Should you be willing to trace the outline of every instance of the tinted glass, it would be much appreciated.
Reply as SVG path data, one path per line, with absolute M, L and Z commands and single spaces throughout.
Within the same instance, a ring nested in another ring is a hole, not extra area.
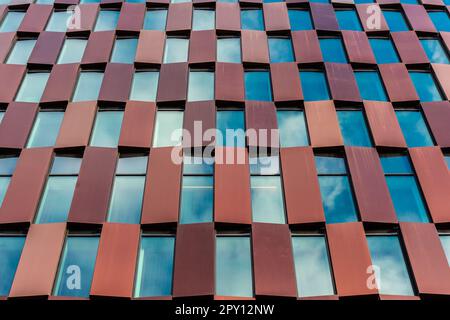
M 437 63 L 448 64 L 449 60 L 446 52 L 438 39 L 421 39 L 420 41 L 428 57 L 430 62 L 433 63 Z
M 145 175 L 146 171 L 147 171 L 148 157 L 146 156 L 134 156 L 132 157 L 120 157 L 118 161 L 116 170 L 116 174 L 141 174 Z
M 64 115 L 64 112 L 39 112 L 35 121 L 28 143 L 27 147 L 43 147 L 52 146 L 55 144 Z
M 272 99 L 271 84 L 269 72 L 265 71 L 245 71 L 245 86 L 246 100 L 250 100 L 271 101 Z
M 188 101 L 201 101 L 214 100 L 214 72 L 192 72 L 192 70 L 189 74 L 188 97 Z
M 27 73 L 24 78 L 21 85 L 16 97 L 16 101 L 27 102 L 39 102 L 45 88 L 47 81 L 49 77 L 49 73 Z
M 434 24 L 436 29 L 439 31 L 449 32 L 450 30 L 450 19 L 448 15 L 445 11 L 429 11 L 428 14 Z
M 25 237 L 0 237 L 0 274 L 2 275 L 0 278 L 0 296 L 8 296 L 16 271 L 24 244 L 25 240 Z
M 192 30 L 196 31 L 199 30 L 213 30 L 215 27 L 215 12 L 214 10 L 210 10 L 194 9 L 193 12 L 193 21 Z
M 380 158 L 383 170 L 385 174 L 412 174 L 413 172 L 410 162 L 407 156 L 382 156 Z
M 155 101 L 156 99 L 157 89 L 159 76 L 159 72 L 153 71 L 147 71 L 143 72 L 135 72 L 134 74 L 130 96 L 130 100 L 145 101 Z
M 95 27 L 94 31 L 101 31 L 114 30 L 116 27 L 120 12 L 119 11 L 109 10 L 100 10 Z
M 156 10 L 147 10 L 145 16 L 143 29 L 146 30 L 165 30 L 167 15 L 167 10 L 165 9 L 158 9 Z
M 2 23 L 0 27 L 0 32 L 13 32 L 17 31 L 25 15 L 25 12 L 22 12 L 8 11 L 5 17 L 4 18 Z
M 268 156 L 264 156 L 260 154 L 256 157 L 252 156 L 249 157 L 250 167 L 250 173 L 253 175 L 276 175 L 280 174 L 280 169 L 279 162 L 280 164 L 279 156 L 277 155 Z
M 111 62 L 118 63 L 124 63 L 133 64 L 136 53 L 138 39 L 134 38 L 129 39 L 117 39 L 115 42 L 114 48 L 112 53 Z
M 315 163 L 317 170 L 318 174 L 346 174 L 347 172 L 345 161 L 344 159 L 340 157 L 322 156 L 315 156 Z
M 0 177 L 0 205 L 1 207 L 1 203 L 2 204 L 6 194 L 11 178 L 9 177 Z
M 184 176 L 183 181 L 181 201 L 180 222 L 183 224 L 192 223 L 211 222 L 213 214 L 213 177 L 209 176 Z
M 450 235 L 441 235 L 440 237 L 441 243 L 444 249 L 444 251 L 446 255 L 449 266 L 450 264 Z
M 61 175 L 74 174 L 78 174 L 81 166 L 82 158 L 72 157 L 59 156 L 55 156 L 50 173 L 53 175 Z
M 87 44 L 87 40 L 81 39 L 66 39 L 65 41 L 60 55 L 58 61 L 59 64 L 68 63 L 77 63 L 81 62 L 82 57 Z
M 187 62 L 188 56 L 188 52 L 189 40 L 180 38 L 167 38 L 165 44 L 164 59 L 164 63 Z
M 391 32 L 407 31 L 410 30 L 410 29 L 402 12 L 398 11 L 387 10 L 383 10 L 383 15 L 386 21 Z
M 344 145 L 359 146 L 364 146 L 368 147 L 372 146 L 370 135 L 367 127 L 363 112 L 361 111 L 338 111 L 337 114 L 340 127 L 344 140 Z
M 290 9 L 288 11 L 291 28 L 292 31 L 303 30 L 312 30 L 313 28 L 313 24 L 310 12 L 307 10 L 300 10 Z
M 340 30 L 348 30 L 361 31 L 363 30 L 357 14 L 355 10 L 339 10 L 335 11 Z
M 251 10 L 241 10 L 241 28 L 244 30 L 264 30 L 264 23 L 263 14 L 262 10 L 258 9 L 253 9 Z
M 67 29 L 67 24 L 68 18 L 69 20 L 72 15 L 72 13 L 67 11 L 60 11 L 56 12 L 54 11 L 51 16 L 46 28 L 46 31 L 61 32 L 65 32 Z
M 291 39 L 285 38 L 269 38 L 268 41 L 269 44 L 270 60 L 271 63 L 292 62 L 294 61 L 294 55 L 292 46 Z
M 91 146 L 106 147 L 117 147 L 119 139 L 121 128 L 123 116 L 123 111 L 103 111 L 97 113 L 95 124 L 91 140 Z
M 28 60 L 37 40 L 31 39 L 33 40 L 20 40 L 16 41 L 14 46 L 8 58 L 6 63 L 11 64 L 27 64 Z
M 392 40 L 388 39 L 374 38 L 369 40 L 370 44 L 375 56 L 377 64 L 397 63 L 400 61 L 396 50 L 393 44 Z
M 145 182 L 145 176 L 116 176 L 115 178 L 109 211 L 108 222 L 140 224 L 142 203 Z
M 348 62 L 346 53 L 341 38 L 324 38 L 319 40 L 323 58 L 324 62 L 346 63 Z
M 244 111 L 216 111 L 217 119 L 216 123 L 217 129 L 220 133 L 222 137 L 216 139 L 216 145 L 221 146 L 225 145 L 230 146 L 245 147 L 245 128 Z
M 358 71 L 354 73 L 358 86 L 361 97 L 364 101 L 365 100 L 388 101 L 387 96 L 380 76 L 377 71 Z
M 16 167 L 18 157 L 4 157 L 4 158 L 0 158 L 0 175 L 11 175 L 13 174 Z
M 415 87 L 416 91 L 419 96 L 420 100 L 424 102 L 435 101 L 441 101 L 442 97 L 436 85 L 433 77 L 430 73 L 426 72 L 416 72 L 410 71 L 409 73 Z
M 307 130 L 305 120 L 304 112 L 300 111 L 277 111 L 277 120 L 280 138 L 280 143 L 281 147 L 305 146 L 309 145 Z
M 324 73 L 320 71 L 300 71 L 300 77 L 302 89 L 305 101 L 325 100 L 329 100 L 330 96 L 327 81 Z
M 183 111 L 158 111 L 156 118 L 155 132 L 154 136 L 153 145 L 154 147 L 175 146 L 181 143 L 183 116 Z
M 253 222 L 279 223 L 286 223 L 285 218 L 283 194 L 281 183 L 281 178 L 278 176 L 251 176 L 251 194 L 252 204 Z
M 218 62 L 241 63 L 241 47 L 240 38 L 223 38 L 217 40 L 217 58 Z
M 73 98 L 73 101 L 80 101 L 97 100 L 100 88 L 102 83 L 103 77 L 103 72 L 81 72 L 76 87 Z
M 428 129 L 421 112 L 415 111 L 396 111 L 396 115 L 408 146 L 408 147 L 429 146 L 434 145 L 433 141 L 429 133 Z

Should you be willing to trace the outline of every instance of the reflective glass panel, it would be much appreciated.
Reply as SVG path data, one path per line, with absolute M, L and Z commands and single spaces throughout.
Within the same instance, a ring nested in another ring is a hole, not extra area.
M 446 64 L 450 63 L 446 52 L 443 47 L 441 43 L 438 39 L 421 39 L 420 41 L 424 50 L 426 53 L 431 64 L 432 63 L 437 63 Z
M 240 38 L 223 38 L 217 40 L 217 58 L 218 62 L 241 63 L 241 47 Z
M 114 30 L 116 27 L 120 13 L 120 11 L 112 10 L 100 10 L 95 27 L 94 31 L 101 31 Z
M 283 194 L 280 176 L 251 176 L 251 196 L 252 202 L 253 222 L 279 223 L 282 224 L 286 223 L 285 216 Z
M 340 127 L 344 140 L 344 145 L 357 146 L 364 146 L 368 147 L 372 146 L 370 135 L 367 127 L 366 122 L 364 115 L 362 111 L 338 111 L 337 114 Z
M 409 73 L 419 97 L 422 102 L 439 101 L 443 100 L 438 88 L 435 83 L 433 76 L 428 72 L 418 72 L 410 71 Z
M 429 132 L 426 124 L 421 112 L 417 111 L 396 111 L 396 115 L 404 136 L 407 143 L 408 147 L 433 146 L 434 144 Z
M 326 78 L 324 72 L 320 71 L 300 71 L 300 77 L 302 89 L 305 101 L 328 100 L 330 99 L 330 95 Z
M 64 116 L 64 112 L 39 112 L 35 121 L 28 143 L 27 147 L 43 147 L 54 146 L 57 138 L 62 121 Z
M 400 62 L 397 52 L 391 39 L 377 38 L 369 39 L 370 44 L 376 58 L 376 62 L 379 64 L 396 63 Z
M 348 63 L 346 52 L 344 48 L 342 40 L 339 38 L 323 38 L 319 40 L 323 58 L 324 62 L 347 63 Z
M 123 223 L 139 224 L 141 219 L 142 202 L 145 183 L 145 176 L 116 176 L 115 178 L 109 211 L 108 222 Z
M 220 133 L 220 138 L 218 135 L 216 141 L 216 145 L 221 146 L 228 146 L 245 147 L 245 127 L 244 112 L 237 110 L 229 111 L 216 111 L 217 118 L 216 123 L 217 129 Z
M 159 72 L 155 71 L 143 71 L 141 72 L 135 72 L 134 74 L 130 96 L 130 100 L 145 101 L 156 101 L 157 88 L 158 86 Z
M 16 97 L 15 101 L 26 102 L 39 102 L 43 93 L 49 77 L 49 73 L 45 72 L 41 73 L 27 73 L 24 78 L 21 85 Z
M 187 62 L 188 56 L 189 39 L 177 38 L 167 38 L 165 44 L 164 57 L 163 61 L 164 63 Z
M 277 120 L 280 138 L 280 143 L 281 147 L 305 146 L 309 145 L 308 136 L 305 120 L 304 111 L 277 111 Z
M 192 30 L 196 31 L 201 30 L 213 30 L 215 27 L 215 11 L 213 10 L 193 9 L 193 21 Z
M 78 80 L 74 95 L 72 100 L 75 102 L 78 101 L 82 101 L 97 100 L 103 78 L 103 72 L 81 72 Z
M 250 100 L 271 101 L 272 99 L 272 95 L 271 86 L 270 75 L 268 71 L 245 71 L 245 86 L 246 100 Z
M 11 64 L 27 64 L 29 58 L 31 53 L 34 48 L 36 42 L 35 38 L 30 40 L 17 40 L 8 58 L 6 63 Z
M 161 30 L 161 31 L 165 30 L 167 17 L 167 10 L 165 9 L 156 9 L 154 10 L 147 10 L 145 16 L 143 29 L 146 30 Z
M 377 71 L 356 71 L 354 73 L 358 86 L 361 97 L 363 100 L 367 100 L 386 101 L 388 100 L 381 78 Z
M 213 177 L 209 176 L 184 176 L 183 179 L 181 202 L 180 223 L 184 224 L 193 223 L 211 222 L 213 214 Z
M 183 119 L 183 111 L 158 111 L 156 117 L 155 133 L 154 136 L 153 145 L 154 147 L 175 146 L 181 143 Z
M 246 10 L 241 10 L 241 28 L 244 30 L 264 30 L 264 21 L 263 14 L 262 10 L 258 9 L 244 9 Z
M 97 115 L 93 132 L 91 139 L 91 146 L 104 147 L 117 147 L 119 139 L 121 128 L 124 111 L 99 111 Z
M 25 237 L 17 236 L 5 236 L 0 238 L 0 274 L 2 275 L 0 278 L 0 296 L 8 296 L 9 294 L 19 261 L 25 241 Z
M 138 41 L 138 38 L 131 38 L 129 39 L 116 39 L 115 43 L 111 58 L 111 62 L 116 63 L 122 63 L 133 64 L 135 58 Z
M 313 24 L 310 12 L 307 10 L 303 10 L 289 9 L 288 11 L 291 28 L 292 31 L 305 30 L 312 30 L 313 28 Z
M 81 62 L 82 57 L 87 44 L 87 40 L 83 39 L 66 39 L 59 57 L 58 62 L 59 64 L 70 63 L 77 63 Z
M 206 72 L 192 71 L 189 73 L 188 96 L 188 101 L 203 101 L 214 100 L 214 72 Z
M 270 63 L 294 62 L 294 54 L 291 39 L 287 38 L 275 38 L 273 37 L 268 39 L 270 58 Z

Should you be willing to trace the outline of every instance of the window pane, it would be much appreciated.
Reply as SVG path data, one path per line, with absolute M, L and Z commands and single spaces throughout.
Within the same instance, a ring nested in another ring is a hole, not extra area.
M 70 63 L 77 63 L 81 62 L 82 57 L 87 44 L 87 40 L 81 39 L 66 39 L 60 55 L 58 61 L 59 64 Z
M 347 174 L 346 164 L 344 159 L 340 157 L 322 156 L 315 156 L 315 163 L 317 170 L 318 174 Z
M 183 159 L 183 175 L 211 175 L 214 173 L 214 169 L 213 158 L 206 158 L 195 156 L 189 156 L 185 155 Z
M 54 11 L 51 16 L 46 28 L 46 31 L 63 32 L 67 31 L 67 21 L 72 15 L 73 14 L 69 11 L 57 11 L 59 12 Z
M 79 77 L 73 98 L 73 101 L 80 101 L 97 100 L 103 78 L 103 72 L 81 72 Z
M 384 87 L 382 83 L 381 78 L 377 71 L 356 71 L 354 74 L 357 82 L 360 94 L 363 100 L 387 101 L 387 96 Z
M 101 31 L 114 30 L 116 27 L 120 12 L 119 11 L 111 10 L 100 10 L 95 27 L 94 31 Z
M 0 207 L 2 204 L 7 191 L 11 178 L 9 177 L 0 177 Z
M 362 4 L 369 3 L 373 3 L 376 1 L 374 0 L 354 0 L 353 2 L 356 4 Z
M 253 297 L 252 272 L 251 245 L 249 237 L 216 237 L 216 295 L 222 296 L 241 297 Z
M 336 16 L 339 26 L 340 30 L 350 30 L 361 31 L 363 30 L 357 14 L 355 10 L 337 10 L 336 12 Z
M 124 63 L 133 64 L 136 53 L 138 39 L 134 38 L 129 39 L 117 39 L 115 42 L 114 48 L 112 53 L 111 62 L 118 63 Z
M 91 146 L 106 147 L 117 147 L 119 139 L 123 116 L 123 111 L 99 111 L 97 115 L 93 132 L 91 140 Z
M 444 249 L 444 251 L 446 255 L 449 266 L 450 264 L 450 235 L 441 235 L 440 238 L 442 245 Z
M 291 40 L 288 38 L 269 38 L 268 40 L 270 56 L 270 63 L 294 62 L 294 55 Z
M 181 132 L 183 120 L 183 111 L 157 111 L 156 121 L 155 132 L 153 144 L 154 147 L 175 146 L 181 143 L 182 132 Z
M 144 72 L 135 72 L 134 74 L 130 96 L 130 100 L 145 101 L 155 101 L 156 99 L 157 89 L 159 76 L 159 72 L 153 71 L 154 72 L 148 71 Z
M 142 201 L 145 182 L 145 176 L 116 176 L 115 178 L 109 211 L 108 222 L 139 224 L 141 217 Z
M 385 174 L 413 174 L 413 171 L 411 165 L 407 156 L 382 156 L 380 158 L 382 166 L 383 169 Z
M 386 21 L 391 32 L 407 31 L 410 30 L 410 29 L 402 12 L 398 11 L 387 10 L 383 10 L 383 15 Z
M 142 237 L 139 252 L 139 257 L 136 274 L 135 296 L 138 297 L 163 296 L 169 296 L 172 292 L 172 279 L 174 255 L 174 251 L 175 237 Z
M 278 176 L 251 176 L 251 193 L 252 203 L 253 221 L 256 222 L 279 223 L 283 224 L 287 222 L 285 220 L 284 203 L 281 182 L 281 178 Z
M 165 30 L 167 15 L 167 10 L 165 9 L 157 9 L 155 10 L 147 10 L 145 16 L 143 29 L 146 30 L 161 30 L 161 31 Z
M 187 62 L 189 41 L 188 39 L 174 38 L 167 38 L 165 44 L 164 59 L 164 63 Z
M 240 38 L 225 38 L 217 40 L 217 58 L 218 62 L 241 63 L 241 47 Z
M 450 19 L 448 15 L 445 11 L 430 11 L 428 13 L 437 30 L 438 31 L 450 32 Z
M 327 81 L 325 75 L 322 71 L 300 71 L 300 77 L 302 89 L 305 101 L 325 100 L 329 100 L 330 96 Z
M 57 138 L 62 121 L 64 116 L 64 112 L 39 112 L 35 121 L 28 143 L 27 147 L 41 147 L 54 146 Z
M 60 264 L 60 267 L 54 294 L 57 296 L 68 296 L 89 297 L 89 294 L 94 270 L 98 247 L 99 241 L 98 237 L 69 236 L 66 240 L 64 251 Z M 73 277 L 78 275 L 79 283 Z
M 447 55 L 439 40 L 437 39 L 421 39 L 420 41 L 431 63 L 437 63 L 448 64 L 449 60 Z
M 279 165 L 280 161 L 278 155 L 266 156 L 260 155 L 256 157 L 251 155 L 249 158 L 250 167 L 250 171 L 251 175 L 280 175 L 280 167 Z
M 272 99 L 271 84 L 269 72 L 265 71 L 245 71 L 245 86 L 246 100 L 250 100 L 271 101 Z
M 31 40 L 17 40 L 8 58 L 6 63 L 11 64 L 27 64 L 28 60 L 37 40 L 33 39 Z
M 422 102 L 439 101 L 443 100 L 441 95 L 436 85 L 433 77 L 430 73 L 426 72 L 418 72 L 410 71 L 409 73 L 419 97 Z
M 324 38 L 319 40 L 322 53 L 324 61 L 327 62 L 346 63 L 348 62 L 345 50 L 341 38 Z
M 394 46 L 391 40 L 389 39 L 374 38 L 369 40 L 370 44 L 374 53 L 377 63 L 379 64 L 396 63 L 400 61 L 398 55 Z
M 245 147 L 245 128 L 244 111 L 217 111 L 217 120 L 216 124 L 217 128 L 221 135 L 221 138 L 217 137 L 216 144 L 218 146 L 228 146 Z
M 401 295 L 414 295 L 409 275 L 399 240 L 397 236 L 368 236 L 367 239 L 373 265 L 377 266 L 379 269 L 379 274 L 376 267 L 375 272 L 380 294 Z
M 433 141 L 430 135 L 426 124 L 424 120 L 421 112 L 415 111 L 396 111 L 396 115 L 408 146 L 409 147 L 430 146 L 434 145 Z
M 344 140 L 344 145 L 357 146 L 364 146 L 368 147 L 372 146 L 371 140 L 366 123 L 363 112 L 361 111 L 338 111 L 337 114 L 340 127 Z
M 66 175 L 70 174 L 73 175 L 77 175 L 79 172 L 81 166 L 82 158 L 73 157 L 57 156 L 56 156 L 53 161 L 52 167 L 50 173 L 53 175 L 61 175 L 65 174 Z
M 0 158 L 0 175 L 11 175 L 13 174 L 16 167 L 17 162 L 18 158 L 16 157 L 3 157 L 5 158 Z
M 334 289 L 330 265 L 325 237 L 321 236 L 296 236 L 292 238 L 293 252 L 297 282 L 298 294 L 301 297 L 309 297 L 328 295 L 334 295 Z
M 39 102 L 45 88 L 47 81 L 49 77 L 49 73 L 27 73 L 22 83 L 16 98 L 16 101 L 27 102 Z
M 215 12 L 214 10 L 210 10 L 194 9 L 193 12 L 193 21 L 192 30 L 196 31 L 199 30 L 213 30 L 215 27 Z
M 207 176 L 184 176 L 183 179 L 181 206 L 180 219 L 180 223 L 184 224 L 191 223 L 211 222 L 213 214 L 213 177 Z
M 188 101 L 201 101 L 214 100 L 214 72 L 205 72 L 191 71 L 189 74 L 188 97 Z
M 311 30 L 313 29 L 313 25 L 311 15 L 309 11 L 307 10 L 298 10 L 290 9 L 288 11 L 291 28 L 292 31 L 303 30 Z
M 308 137 L 305 120 L 304 112 L 300 111 L 277 111 L 277 118 L 278 126 L 280 137 L 280 141 L 281 147 L 305 146 L 309 145 Z
M 2 23 L 0 27 L 0 32 L 13 32 L 17 31 L 24 17 L 25 13 L 26 12 L 22 12 L 8 11 L 5 17 L 4 18 Z
M 445 160 L 450 171 L 450 156 L 445 156 Z
M 8 296 L 14 277 L 24 244 L 25 240 L 25 237 L 14 237 L 11 236 L 7 237 L 0 237 L 0 275 L 1 273 L 0 281 L 0 296 Z
M 2 122 L 5 114 L 5 111 L 0 111 L 0 124 Z
M 252 9 L 248 10 L 241 10 L 241 21 L 242 29 L 245 30 L 264 30 L 264 23 L 263 14 L 262 10 L 258 9 Z
M 148 158 L 147 156 L 140 156 L 136 157 L 135 156 L 131 157 L 120 157 L 118 161 L 116 172 L 116 174 L 141 174 L 145 175 L 147 170 Z

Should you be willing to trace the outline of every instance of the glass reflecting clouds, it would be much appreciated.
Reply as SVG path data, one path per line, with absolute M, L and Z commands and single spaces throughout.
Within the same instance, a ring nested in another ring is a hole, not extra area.
M 39 102 L 45 88 L 47 81 L 49 77 L 49 73 L 45 72 L 40 73 L 27 73 L 24 78 L 21 85 L 16 97 L 15 101 L 26 102 Z
M 64 112 L 39 112 L 35 121 L 28 143 L 27 147 L 43 147 L 52 146 L 55 144 L 64 115 Z
M 325 62 L 348 63 L 347 57 L 342 40 L 339 38 L 323 38 L 319 40 L 323 58 Z
M 403 13 L 399 11 L 389 10 L 382 10 L 383 14 L 384 17 L 391 32 L 407 31 L 410 30 L 408 23 L 406 21 L 405 17 Z
M 305 119 L 304 112 L 302 111 L 277 111 L 277 118 L 278 126 L 280 137 L 280 143 L 281 147 L 305 146 L 309 145 L 308 136 Z
M 191 71 L 189 74 L 188 95 L 188 101 L 201 101 L 214 100 L 214 72 Z
M 221 135 L 221 139 L 217 137 L 216 144 L 218 146 L 228 146 L 245 147 L 245 127 L 244 112 L 237 110 L 229 111 L 217 111 L 216 115 L 217 117 L 216 122 L 216 126 Z
M 111 58 L 111 62 L 116 63 L 120 63 L 133 64 L 136 53 L 137 46 L 138 42 L 138 38 L 132 38 L 128 39 L 116 39 L 115 43 Z
M 294 56 L 291 39 L 289 38 L 276 38 L 272 37 L 268 39 L 270 58 L 270 63 L 293 62 L 294 60 Z
M 284 202 L 280 176 L 251 176 L 251 192 L 252 206 L 253 222 L 279 223 L 281 224 L 286 223 L 284 208 Z
M 222 38 L 217 40 L 217 58 L 218 62 L 241 63 L 241 47 L 240 38 Z
M 244 9 L 246 10 L 241 10 L 241 28 L 244 30 L 264 30 L 264 22 L 263 13 L 261 9 Z
M 183 176 L 183 180 L 181 200 L 180 221 L 183 224 L 192 223 L 211 222 L 213 215 L 213 196 L 214 192 L 213 187 L 213 176 Z
M 289 9 L 288 12 L 291 28 L 292 31 L 307 30 L 312 30 L 313 28 L 313 24 L 310 12 L 307 10 L 303 10 Z
M 155 147 L 176 146 L 180 144 L 182 136 L 183 115 L 183 111 L 158 111 L 156 117 L 156 122 L 153 141 L 153 146 Z
M 11 175 L 13 174 L 16 167 L 18 157 L 4 157 L 4 158 L 0 158 L 0 175 Z
M 324 72 L 320 71 L 300 71 L 300 77 L 302 89 L 305 101 L 329 100 L 330 96 L 327 81 Z
M 155 9 L 151 10 L 147 10 L 145 15 L 143 29 L 146 30 L 161 30 L 161 31 L 165 30 L 167 17 L 167 9 Z
M 420 100 L 424 102 L 437 101 L 441 101 L 442 97 L 435 83 L 433 76 L 428 72 L 418 72 L 410 71 L 409 73 L 416 90 L 416 91 L 419 96 Z
M 387 96 L 380 76 L 377 71 L 356 71 L 354 73 L 358 86 L 361 97 L 364 100 L 387 101 Z
M 108 220 L 109 222 L 124 223 L 139 224 L 141 218 L 142 202 L 145 183 L 145 176 L 116 176 L 115 178 L 109 211 Z
M 380 159 L 383 170 L 385 174 L 413 174 L 413 171 L 409 160 L 407 156 L 381 156 Z
M 357 14 L 355 10 L 337 10 L 335 11 L 340 30 L 348 30 L 361 31 L 363 30 Z
M 65 32 L 67 29 L 67 23 L 68 19 L 72 16 L 72 12 L 70 11 L 54 11 L 52 14 L 50 19 L 46 27 L 46 31 L 61 32 Z
M 345 161 L 344 159 L 340 157 L 322 156 L 315 156 L 315 163 L 317 170 L 318 174 L 346 174 L 347 172 Z
M 368 147 L 372 146 L 370 135 L 367 127 L 366 122 L 364 115 L 362 111 L 338 111 L 337 114 L 340 127 L 343 137 L 345 145 L 358 146 L 364 146 Z
M 102 83 L 103 77 L 103 72 L 81 72 L 78 80 L 74 95 L 72 100 L 75 102 L 78 101 L 82 101 L 97 100 L 100 88 Z
M 246 100 L 272 101 L 272 95 L 270 75 L 268 71 L 246 71 L 244 75 Z
M 438 39 L 421 39 L 420 41 L 428 58 L 431 63 L 437 63 L 448 64 L 449 60 L 447 55 L 441 43 Z
M 25 15 L 25 12 L 13 11 L 8 11 L 3 19 L 3 20 L 0 27 L 0 32 L 13 32 L 17 31 Z
M 1 273 L 0 282 L 0 296 L 8 296 L 16 271 L 24 244 L 25 240 L 25 237 L 19 236 L 2 236 L 0 239 L 0 275 Z
M 52 167 L 50 173 L 53 175 L 67 175 L 78 174 L 81 166 L 82 158 L 80 157 L 74 157 L 56 156 L 53 161 Z
M 7 59 L 6 63 L 11 64 L 27 64 L 29 58 L 31 53 L 34 48 L 36 41 L 35 39 L 32 39 L 28 40 L 17 40 L 10 54 Z
M 369 39 L 370 45 L 375 56 L 377 64 L 397 63 L 400 61 L 397 52 L 391 39 L 385 38 L 374 38 Z
M 444 249 L 444 251 L 446 255 L 449 266 L 450 264 L 450 235 L 441 235 L 440 237 L 441 243 Z
M 166 38 L 163 62 L 166 63 L 187 62 L 188 56 L 189 39 L 179 38 Z
M 120 11 L 112 10 L 100 10 L 94 30 L 95 31 L 101 31 L 114 30 L 116 27 L 120 13 Z
M 93 132 L 91 139 L 91 146 L 104 147 L 117 147 L 119 139 L 123 117 L 124 111 L 98 111 Z
M 396 115 L 408 146 L 409 147 L 429 146 L 433 146 L 434 144 L 422 114 L 420 111 L 396 111 Z
M 215 27 L 215 11 L 213 10 L 195 9 L 193 11 L 193 18 L 192 29 L 193 31 L 204 30 L 213 30 Z
M 437 31 L 441 31 L 448 32 L 450 31 L 450 19 L 448 15 L 445 11 L 429 11 L 428 13 Z
M 116 174 L 140 174 L 145 175 L 147 170 L 148 156 L 133 156 L 131 157 L 121 157 L 119 158 L 116 170 Z
M 81 62 L 82 57 L 87 44 L 87 40 L 83 39 L 66 39 L 63 46 L 62 50 L 58 59 L 58 64 L 71 63 L 77 63 Z
M 130 100 L 145 101 L 155 101 L 156 99 L 157 90 L 159 77 L 159 72 L 155 71 L 144 71 L 140 72 L 135 72 L 134 74 L 130 96 Z

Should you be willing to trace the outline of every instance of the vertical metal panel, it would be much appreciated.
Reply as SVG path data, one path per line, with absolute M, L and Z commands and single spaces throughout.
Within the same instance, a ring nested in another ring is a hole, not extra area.
M 190 135 L 190 137 L 183 137 L 183 146 L 190 148 L 205 147 L 211 144 L 215 140 L 211 139 L 206 139 L 207 135 L 204 135 L 206 131 L 214 130 L 216 127 L 216 109 L 214 101 L 199 101 L 197 102 L 188 102 L 185 107 L 184 120 L 183 129 L 187 131 Z
M 181 101 L 185 101 L 187 96 L 188 67 L 188 63 L 172 63 L 168 64 L 164 64 L 161 66 L 159 80 L 158 85 L 157 100 L 158 102 Z
M 439 83 L 440 87 L 447 98 L 448 99 L 450 99 L 450 76 L 449 71 L 450 73 L 450 65 L 442 64 L 432 64 L 432 69 L 434 72 Z
M 356 102 L 360 102 L 361 100 L 358 87 L 354 76 L 352 67 L 348 64 L 336 63 L 325 63 L 326 73 L 330 89 L 331 95 L 334 100 L 338 100 Z
M 38 105 L 33 103 L 17 102 L 13 102 L 9 104 L 3 119 L 0 124 L 0 147 L 15 149 L 20 149 L 25 147 L 30 132 L 33 125 L 36 114 L 38 110 Z
M 26 70 L 26 66 L 22 65 L 4 64 L 0 64 L 0 103 L 8 103 L 14 100 L 14 99 Z
M 0 63 L 4 63 L 10 51 L 11 47 L 13 47 L 15 37 L 16 33 L 14 32 L 4 32 L 0 33 Z
M 319 41 L 316 30 L 307 30 L 305 31 L 292 31 L 292 39 L 294 51 L 297 63 L 312 63 L 323 62 L 323 59 Z
M 104 76 L 100 90 L 98 100 L 102 101 L 119 102 L 126 102 L 129 96 L 134 72 L 134 66 L 130 64 L 112 63 L 108 63 L 108 64 L 105 70 Z
M 80 20 L 79 21 L 79 26 L 75 23 L 70 25 L 67 31 L 68 33 L 88 31 L 93 30 L 96 20 L 99 8 L 99 4 L 95 3 L 82 3 L 77 5 L 77 7 L 80 13 L 79 16 Z
M 401 63 L 397 63 L 393 64 L 384 64 L 378 65 L 379 70 L 389 97 L 390 101 L 393 102 L 418 101 L 419 99 L 414 86 L 405 65 Z
M 141 30 L 139 36 L 138 44 L 137 49 L 135 60 L 136 63 L 151 64 L 161 64 L 163 56 L 165 40 L 165 33 L 161 31 L 151 30 Z
M 402 4 L 402 7 L 406 15 L 411 26 L 415 31 L 422 32 L 437 32 L 432 21 L 428 15 L 427 11 L 426 11 L 424 6 L 420 5 Z
M 172 3 L 169 5 L 166 30 L 167 32 L 182 31 L 191 31 L 192 9 L 192 3 L 185 2 L 187 3 Z
M 248 141 L 247 144 L 250 147 L 279 147 L 279 140 L 278 131 L 271 131 L 278 129 L 276 112 L 276 108 L 273 102 L 257 101 L 246 101 L 245 106 L 245 114 L 246 130 L 255 130 L 256 134 L 257 134 L 256 141 Z
M 22 21 L 19 27 L 18 32 L 38 33 L 43 31 L 51 14 L 53 10 L 53 5 L 48 5 L 34 4 L 30 4 Z
M 388 25 L 382 13 L 381 16 L 380 14 L 379 27 L 376 24 L 376 19 L 374 19 L 374 12 L 382 12 L 379 5 L 380 1 L 378 1 L 378 4 L 373 3 L 363 4 L 356 4 L 356 9 L 365 32 L 372 32 L 389 31 Z
M 450 137 L 448 125 L 450 122 L 450 102 L 446 101 L 441 101 L 435 102 L 422 103 L 422 108 L 425 114 L 428 123 L 430 127 L 434 137 L 438 145 L 442 147 L 450 147 Z
M 41 103 L 60 102 L 66 103 L 71 99 L 73 90 L 75 85 L 77 81 L 78 76 L 79 64 L 57 64 L 59 65 L 54 65 L 51 72 L 47 83 L 45 89 L 41 98 Z
M 105 63 L 109 61 L 115 38 L 115 31 L 100 31 L 98 32 L 92 32 L 89 37 L 87 45 L 85 49 L 81 63 L 84 64 L 88 64 Z
M 376 64 L 375 58 L 372 51 L 368 38 L 365 32 L 352 31 L 344 30 L 342 33 L 343 39 L 349 59 L 350 63 L 359 63 Z
M 152 143 L 154 124 L 156 109 L 156 104 L 152 102 L 128 101 L 126 105 L 119 141 L 119 146 L 122 147 L 145 148 L 150 148 Z
M 286 4 L 283 1 L 278 3 L 263 3 L 263 9 L 265 25 L 265 31 L 277 31 L 290 30 L 290 25 L 288 13 Z
M 239 3 L 222 3 L 218 2 L 216 5 L 216 30 L 225 31 L 240 31 L 241 26 L 240 15 L 240 8 Z
M 241 30 L 242 46 L 242 61 L 245 63 L 259 63 L 263 64 L 265 63 L 269 63 L 269 52 L 266 32 L 262 31 L 246 30 Z
M 279 102 L 296 101 L 303 100 L 303 95 L 299 75 L 299 71 L 296 63 L 276 63 L 270 65 L 270 71 L 272 83 L 274 101 Z
M 406 64 L 414 64 L 429 63 L 427 56 L 423 49 L 415 32 L 413 31 L 406 31 L 402 32 L 394 32 L 390 34 L 393 40 L 402 62 Z
M 51 65 L 55 63 L 58 57 L 59 53 L 64 41 L 65 34 L 61 32 L 41 32 L 33 49 L 29 58 L 28 63 L 42 65 L 42 64 Z
M 192 31 L 190 37 L 189 60 L 190 63 L 197 63 L 216 62 L 216 37 L 215 30 L 205 30 L 203 31 Z
M 215 99 L 221 101 L 231 101 L 235 102 L 244 101 L 245 97 L 244 80 L 244 70 L 242 64 L 230 63 L 216 63 L 215 72 Z
M 139 32 L 143 25 L 144 17 L 146 10 L 145 4 L 139 3 L 130 3 L 124 2 L 121 7 L 121 9 L 119 18 L 116 29 L 122 31 L 126 31 Z
M 331 31 L 339 31 L 339 27 L 332 4 L 314 3 L 310 3 L 311 10 L 311 14 L 314 22 L 314 26 L 316 30 Z

